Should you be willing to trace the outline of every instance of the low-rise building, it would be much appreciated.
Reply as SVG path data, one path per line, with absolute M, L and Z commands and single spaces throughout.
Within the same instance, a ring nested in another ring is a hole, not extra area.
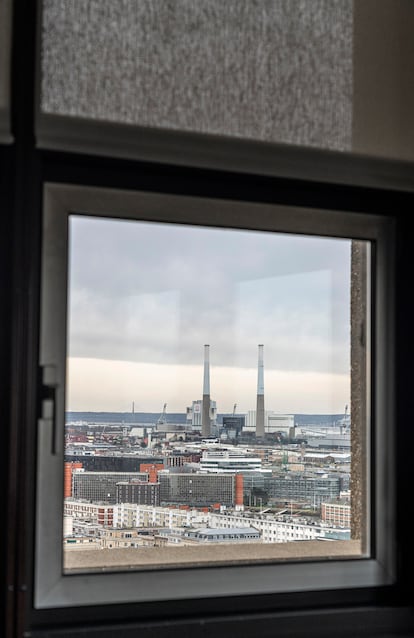
M 243 514 L 215 513 L 210 513 L 209 518 L 209 523 L 211 527 L 220 528 L 227 528 L 242 527 L 248 524 L 256 529 L 260 532 L 263 543 L 281 543 L 295 541 L 318 540 L 336 538 L 345 539 L 350 537 L 350 528 L 338 528 L 319 522 L 314 522 L 310 523 L 303 518 L 285 517 L 276 517 L 270 514 L 253 515 L 248 513 Z
M 112 526 L 113 520 L 114 506 L 103 503 L 92 503 L 71 498 L 64 499 L 64 517 L 72 517 L 73 521 L 73 525 L 75 525 L 75 520 L 79 519 L 103 526 Z
M 101 548 L 100 542 L 98 538 L 93 538 L 85 536 L 79 535 L 73 535 L 64 538 L 63 543 L 64 551 L 81 550 L 97 550 Z
M 226 529 L 220 528 L 205 528 L 190 530 L 184 532 L 185 537 L 201 543 L 229 543 L 252 542 L 260 542 L 261 538 L 260 532 L 256 529 L 252 527 L 239 527 Z
M 140 543 L 139 542 L 139 534 L 137 530 L 133 528 L 122 529 L 112 528 L 101 529 L 99 536 L 99 543 L 101 548 L 110 548 L 108 549 L 119 548 L 138 547 Z

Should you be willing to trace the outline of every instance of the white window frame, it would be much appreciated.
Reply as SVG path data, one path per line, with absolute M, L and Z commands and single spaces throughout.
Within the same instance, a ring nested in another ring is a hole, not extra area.
M 40 609 L 75 606 L 172 600 L 185 600 L 234 595 L 269 594 L 382 586 L 395 583 L 394 480 L 394 436 L 392 424 L 395 420 L 394 389 L 394 325 L 393 312 L 394 226 L 392 218 L 376 215 L 153 193 L 48 183 L 44 187 L 44 202 L 41 305 L 40 363 L 43 370 L 43 385 L 54 393 L 54 419 L 51 400 L 43 400 L 43 414 L 38 426 L 34 607 Z M 370 509 L 366 514 L 375 533 L 371 556 L 366 558 L 210 567 L 76 574 L 63 574 L 63 479 L 66 349 L 68 217 L 71 213 L 152 221 L 171 222 L 349 238 L 372 241 L 374 246 L 373 308 L 371 313 L 372 347 L 375 354 L 375 367 L 371 375 L 372 390 L 373 410 L 375 417 L 374 434 L 367 447 L 373 449 L 373 463 L 366 474 L 373 476 Z

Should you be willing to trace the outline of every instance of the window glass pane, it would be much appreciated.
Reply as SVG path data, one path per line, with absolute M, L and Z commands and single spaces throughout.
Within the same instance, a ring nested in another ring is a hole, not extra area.
M 101 567 L 150 568 L 185 564 L 341 557 L 367 556 L 365 506 L 362 512 L 360 503 L 366 499 L 364 441 L 365 350 L 354 351 L 351 380 L 352 307 L 358 304 L 358 327 L 365 318 L 365 305 L 361 303 L 367 243 L 334 238 L 69 215 L 69 272 L 64 506 L 64 569 L 92 571 Z M 351 305 L 352 280 L 358 278 L 359 287 Z M 350 445 L 358 439 L 358 456 Z M 355 263 L 355 245 L 360 261 Z M 352 485 L 358 500 L 352 500 Z
M 43 4 L 41 108 L 42 113 L 88 118 L 151 127 L 218 134 L 254 139 L 343 150 L 351 148 L 352 106 L 352 48 L 353 0 L 225 0 L 135 0 L 83 1 L 45 0 Z

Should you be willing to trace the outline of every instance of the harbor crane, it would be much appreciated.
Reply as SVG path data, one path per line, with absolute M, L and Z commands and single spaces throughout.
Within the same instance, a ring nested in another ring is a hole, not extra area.
M 166 422 L 166 411 L 167 403 L 164 403 L 163 409 L 162 412 L 159 417 L 157 422 L 157 426 Z

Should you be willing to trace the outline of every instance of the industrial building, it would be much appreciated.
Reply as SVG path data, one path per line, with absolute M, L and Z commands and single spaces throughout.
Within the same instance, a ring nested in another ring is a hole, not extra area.
M 245 426 L 245 415 L 238 415 L 234 414 L 231 416 L 227 415 L 222 417 L 222 423 L 221 434 L 220 438 L 236 439 L 241 433 Z
M 294 415 L 290 414 L 279 414 L 270 410 L 266 410 L 264 414 L 264 434 L 272 434 L 281 433 L 288 438 L 293 438 L 295 433 L 294 422 Z M 257 414 L 256 410 L 249 410 L 246 415 L 246 423 L 243 432 L 250 433 L 256 432 L 256 423 L 257 419 L 256 414 Z
M 194 400 L 190 407 L 187 407 L 186 412 L 186 416 L 187 424 L 191 425 L 192 430 L 196 430 L 201 432 L 202 426 L 203 404 L 203 400 Z M 217 421 L 217 405 L 216 401 L 210 399 L 210 424 L 216 427 Z

